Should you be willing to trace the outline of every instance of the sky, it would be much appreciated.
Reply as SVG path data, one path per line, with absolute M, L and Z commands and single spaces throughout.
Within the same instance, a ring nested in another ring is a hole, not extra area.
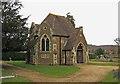
M 83 26 L 83 31 L 88 44 L 99 45 L 112 45 L 116 44 L 114 41 L 114 39 L 118 37 L 118 0 L 19 0 L 23 5 L 25 7 L 20 10 L 20 14 L 21 14 L 25 17 L 29 15 L 31 15 L 30 16 L 28 20 L 28 26 L 30 27 L 32 22 L 35 22 L 36 24 L 40 24 L 45 18 L 49 13 L 51 13 L 59 15 L 66 16 L 66 15 L 69 11 L 73 16 L 75 20 L 76 27 Z

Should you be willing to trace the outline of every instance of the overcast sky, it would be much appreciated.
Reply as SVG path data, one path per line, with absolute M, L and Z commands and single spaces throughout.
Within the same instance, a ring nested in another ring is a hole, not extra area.
M 24 7 L 24 8 L 21 9 L 20 14 L 24 15 L 25 16 L 31 15 L 28 21 L 30 28 L 31 22 L 36 22 L 34 23 L 40 24 L 49 13 L 57 14 L 59 15 L 66 16 L 66 13 L 70 12 L 72 16 L 73 15 L 74 16 L 76 27 L 83 26 L 83 28 L 84 34 L 88 43 L 89 44 L 98 45 L 102 45 L 115 44 L 114 40 L 117 36 L 118 38 L 118 1 L 116 0 L 58 0 L 60 1 L 56 0 L 18 0 L 21 1 Z

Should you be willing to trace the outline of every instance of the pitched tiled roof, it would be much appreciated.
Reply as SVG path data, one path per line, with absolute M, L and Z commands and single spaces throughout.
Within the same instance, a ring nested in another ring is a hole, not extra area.
M 73 48 L 75 41 L 79 38 L 80 32 L 80 30 L 78 29 L 74 29 L 74 31 L 68 39 L 68 40 L 64 48 L 62 49 L 65 50 L 71 50 Z
M 80 28 L 74 28 L 72 24 L 66 19 L 66 17 L 53 14 L 50 13 L 44 20 L 43 23 L 45 21 L 46 22 L 51 26 L 53 31 L 53 35 L 65 36 L 69 36 L 68 40 L 64 48 L 62 49 L 65 50 L 71 50 L 73 46 L 75 41 L 79 38 L 80 32 Z M 36 24 L 36 26 L 38 29 L 40 25 L 38 24 Z
M 51 25 L 53 29 L 53 35 L 67 36 L 70 36 L 70 34 L 74 29 L 74 28 L 70 22 L 66 19 L 66 17 L 52 14 L 51 13 L 46 17 L 45 21 L 48 23 L 50 24 L 48 25 Z
M 52 14 L 49 14 L 45 20 L 46 22 L 47 20 L 47 24 L 48 23 L 52 26 L 53 30 L 53 35 L 68 36 L 69 36 L 69 37 L 65 46 L 63 49 L 64 50 L 71 50 L 74 45 L 75 41 L 79 38 L 80 34 L 80 28 L 74 28 L 72 24 L 65 18 L 67 17 Z

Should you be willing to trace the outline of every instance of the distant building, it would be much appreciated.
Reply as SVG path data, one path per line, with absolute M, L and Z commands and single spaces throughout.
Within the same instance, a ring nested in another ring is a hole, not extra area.
M 118 57 L 118 46 L 116 45 L 98 45 L 100 46 L 94 45 L 88 45 L 89 49 L 89 53 L 95 53 L 96 49 L 97 49 L 101 48 L 105 50 L 105 54 L 107 54 L 113 57 Z
M 70 22 L 65 18 L 67 17 L 51 14 L 49 14 L 43 21 L 41 24 L 38 24 L 32 23 L 30 30 L 29 49 L 28 51 L 30 51 L 30 55 L 27 60 L 30 64 L 34 64 L 51 65 L 57 65 L 68 64 L 68 65 L 80 63 L 87 63 L 88 59 L 88 48 L 86 40 L 83 33 L 83 29 L 82 27 L 76 28 L 74 28 Z

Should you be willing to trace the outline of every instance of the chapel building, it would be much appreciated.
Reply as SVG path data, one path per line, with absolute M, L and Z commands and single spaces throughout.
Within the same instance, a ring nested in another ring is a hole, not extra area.
M 72 65 L 80 63 L 87 63 L 89 58 L 88 55 L 88 49 L 87 42 L 83 33 L 83 27 L 81 26 L 78 28 L 73 27 L 73 26 L 66 18 L 66 17 L 58 15 L 52 14 L 50 13 L 43 21 L 41 24 L 36 24 L 33 22 L 32 22 L 30 30 L 29 42 L 29 46 L 28 50 L 30 53 L 30 55 L 27 60 L 29 62 L 27 63 L 38 65 Z

